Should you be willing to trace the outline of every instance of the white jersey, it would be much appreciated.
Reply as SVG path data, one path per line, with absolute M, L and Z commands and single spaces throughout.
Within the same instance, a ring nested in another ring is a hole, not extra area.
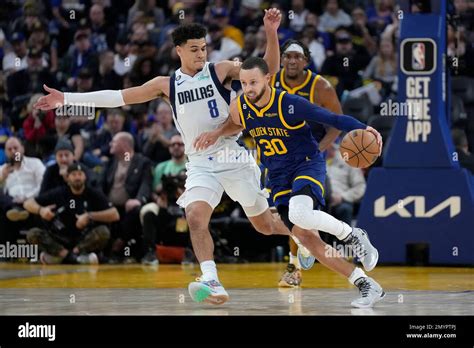
M 219 80 L 215 70 L 214 64 L 207 62 L 202 70 L 193 76 L 189 76 L 179 69 L 170 77 L 170 94 L 169 98 L 172 107 L 175 124 L 183 139 L 185 146 L 185 152 L 191 160 L 194 157 L 208 156 L 222 149 L 231 142 L 235 144 L 238 136 L 232 137 L 219 138 L 216 144 L 203 151 L 197 151 L 193 146 L 193 142 L 197 136 L 205 132 L 211 131 L 217 128 L 229 118 L 229 108 L 232 92 L 224 87 Z

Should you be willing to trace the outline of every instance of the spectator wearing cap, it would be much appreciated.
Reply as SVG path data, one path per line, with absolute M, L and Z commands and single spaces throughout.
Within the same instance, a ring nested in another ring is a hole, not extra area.
M 25 156 L 25 150 L 23 145 L 19 139 L 15 137 L 10 137 L 7 141 L 5 147 L 7 162 L 0 167 L 0 187 L 2 187 L 0 195 L 0 224 L 2 228 L 0 232 L 0 241 L 15 241 L 19 236 L 19 231 L 32 222 L 28 213 L 22 209 L 22 205 L 25 200 L 36 196 L 39 192 L 45 168 L 42 162 L 37 158 Z
M 115 28 L 107 23 L 105 19 L 104 8 L 101 4 L 97 3 L 92 5 L 89 11 L 89 19 L 91 30 L 91 40 L 94 51 L 99 53 L 106 50 L 113 48 L 116 37 L 116 32 Z
M 31 98 L 28 104 L 27 109 L 28 114 L 23 123 L 24 134 L 26 141 L 25 145 L 27 154 L 36 157 L 40 157 L 43 155 L 42 150 L 40 147 L 41 141 L 46 135 L 54 132 L 55 124 L 54 120 L 55 116 L 53 110 L 44 111 L 33 108 L 33 106 L 42 95 L 43 94 L 34 94 Z
M 208 58 L 210 62 L 218 62 L 223 60 L 227 60 L 240 54 L 242 50 L 241 46 L 236 42 L 230 38 L 224 37 L 223 30 L 219 25 L 215 24 L 211 24 L 209 27 L 210 49 L 210 53 L 208 53 Z
M 155 164 L 165 161 L 171 158 L 168 149 L 172 137 L 178 133 L 173 123 L 172 112 L 170 105 L 164 101 L 160 101 L 157 105 L 154 114 L 150 115 L 149 120 L 149 127 L 146 128 L 141 139 L 142 143 L 143 154 L 150 159 Z
M 70 116 L 56 116 L 55 119 L 55 135 L 54 133 L 55 145 L 58 141 L 66 139 L 72 142 L 74 149 L 74 158 L 76 161 L 80 161 L 82 157 L 84 150 L 84 140 L 80 134 L 80 127 L 77 123 L 73 122 Z
M 43 177 L 40 190 L 39 195 L 56 188 L 63 186 L 67 186 L 67 168 L 74 163 L 74 148 L 71 142 L 66 139 L 61 139 L 57 144 L 54 150 L 55 154 L 55 163 L 47 167 Z M 87 180 L 87 184 L 91 187 L 99 189 L 99 181 L 95 173 L 92 172 L 88 167 L 84 166 L 83 169 L 86 174 Z
M 114 70 L 114 52 L 107 50 L 104 51 L 99 54 L 99 67 L 97 72 L 94 78 L 94 90 L 109 90 L 107 89 L 116 90 L 121 89 L 122 85 L 122 79 L 118 76 Z
M 359 72 L 364 70 L 370 60 L 370 56 L 365 48 L 357 45 L 353 45 L 352 41 L 352 37 L 348 30 L 344 27 L 339 27 L 335 33 L 335 42 L 336 42 L 334 55 L 326 58 L 321 70 L 321 74 L 337 77 L 339 81 L 335 89 L 340 97 L 344 90 L 351 90 L 361 86 L 362 84 L 362 80 Z
M 86 186 L 86 175 L 83 165 L 75 163 L 68 167 L 67 174 L 67 186 L 61 186 L 26 201 L 23 206 L 29 213 L 39 215 L 44 220 L 47 227 L 44 229 L 35 227 L 29 230 L 27 234 L 27 242 L 38 245 L 41 250 L 40 261 L 45 264 L 71 263 L 92 264 L 97 264 L 99 260 L 97 253 L 102 252 L 107 245 L 110 235 L 110 231 L 107 225 L 119 219 L 118 212 L 101 192 Z
M 260 8 L 262 0 L 242 0 L 240 6 L 239 10 L 240 10 L 238 17 L 235 23 L 234 23 L 238 28 L 244 32 L 249 27 L 254 27 L 258 28 L 261 24 L 263 19 L 262 9 Z
M 127 38 L 124 34 L 123 36 L 119 37 L 115 45 L 115 51 L 116 53 L 114 57 L 114 70 L 116 74 L 122 77 L 130 71 L 137 57 L 136 55 L 130 53 L 130 46 Z
M 8 97 L 11 102 L 15 104 L 15 98 L 24 98 L 26 94 L 43 93 L 43 85 L 45 84 L 53 88 L 57 88 L 57 84 L 56 79 L 52 73 L 48 69 L 43 66 L 43 57 L 42 52 L 35 48 L 28 49 L 27 60 L 27 68 L 18 71 L 8 76 L 7 81 L 7 85 Z
M 141 206 L 147 203 L 151 197 L 152 177 L 152 170 L 151 161 L 139 153 L 135 153 L 134 148 L 134 139 L 131 134 L 124 132 L 120 132 L 113 137 L 111 144 L 110 151 L 113 156 L 112 160 L 108 162 L 103 174 L 103 191 L 118 210 L 120 214 L 120 222 L 116 225 L 112 250 L 114 257 L 119 259 L 124 257 L 125 255 L 121 253 L 126 243 L 132 239 L 137 241 L 142 239 L 142 235 L 139 214 Z M 134 255 L 140 257 L 142 255 Z
M 352 24 L 352 20 L 350 16 L 340 8 L 339 0 L 327 0 L 325 7 L 325 11 L 321 17 L 320 16 L 319 30 L 323 32 L 333 32 L 337 28 L 341 26 L 348 26 Z
M 27 68 L 27 55 L 28 51 L 24 34 L 20 32 L 14 32 L 10 38 L 10 42 L 12 47 L 12 51 L 5 54 L 3 58 L 3 70 L 6 75 L 10 73 L 18 71 Z
M 352 15 L 353 24 L 348 28 L 353 35 L 353 43 L 359 45 L 366 47 L 369 53 L 373 56 L 377 51 L 377 44 L 374 38 L 377 37 L 377 33 L 372 26 L 368 25 L 367 18 L 365 11 L 361 7 L 357 7 L 352 10 L 351 16 Z
M 292 0 L 291 8 L 292 12 L 289 28 L 290 27 L 294 32 L 301 33 L 305 25 L 307 14 L 308 16 L 309 10 L 305 9 L 305 5 L 304 0 Z
M 211 24 L 215 24 L 222 28 L 224 37 L 231 39 L 237 43 L 240 47 L 244 47 L 244 35 L 242 31 L 236 27 L 229 24 L 230 18 L 230 14 L 227 8 L 223 7 L 209 7 L 206 9 L 206 13 L 209 14 L 205 20 Z
M 74 36 L 74 44 L 72 48 L 63 58 L 60 65 L 60 70 L 64 73 L 68 88 L 71 88 L 75 85 L 76 79 L 82 68 L 87 68 L 90 70 L 95 70 L 98 64 L 98 59 L 97 55 L 93 50 L 90 39 L 90 35 L 85 31 L 81 30 L 76 32 Z
M 33 48 L 41 52 L 43 57 L 43 67 L 49 67 L 52 72 L 56 72 L 58 67 L 57 44 L 57 40 L 55 39 L 51 41 L 46 28 L 40 21 L 34 23 L 30 36 L 28 40 L 28 47 Z
M 71 90 L 73 92 L 77 92 L 81 93 L 93 91 L 95 89 L 94 86 L 95 83 L 93 74 L 89 68 L 82 68 L 79 72 L 76 79 L 75 84 Z

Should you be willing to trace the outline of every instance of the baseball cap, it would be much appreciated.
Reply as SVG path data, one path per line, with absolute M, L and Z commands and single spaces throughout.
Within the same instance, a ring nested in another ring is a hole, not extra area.
M 76 162 L 74 163 L 73 163 L 68 167 L 67 174 L 69 174 L 75 171 L 81 171 L 85 173 L 86 173 L 85 170 L 84 166 L 81 164 Z
M 54 150 L 55 153 L 62 150 L 67 150 L 73 153 L 74 153 L 74 148 L 71 142 L 72 141 L 70 141 L 66 139 L 60 139 L 57 143 Z
M 42 57 L 42 53 L 39 49 L 35 48 L 30 48 L 28 51 L 28 57 L 31 58 L 40 58 Z
M 16 32 L 12 34 L 10 41 L 13 43 L 13 42 L 17 42 L 24 41 L 25 39 L 25 37 L 23 33 L 21 32 Z
M 86 68 L 82 68 L 79 72 L 78 74 L 78 78 L 87 79 L 92 78 L 93 75 L 92 74 L 90 70 Z

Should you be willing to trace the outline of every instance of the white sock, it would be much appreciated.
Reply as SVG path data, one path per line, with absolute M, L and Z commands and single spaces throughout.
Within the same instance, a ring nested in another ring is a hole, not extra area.
M 360 268 L 358 267 L 357 266 L 349 277 L 348 280 L 351 284 L 355 285 L 355 281 L 360 278 L 363 277 L 367 277 L 367 276 L 363 270 Z
M 205 281 L 214 280 L 219 281 L 217 274 L 216 264 L 213 260 L 209 260 L 200 263 L 200 267 L 203 274 L 201 278 Z
M 289 254 L 289 263 L 294 265 L 297 269 L 301 269 L 301 267 L 298 259 L 297 256 L 292 255 L 291 251 Z
M 329 214 L 322 211 L 316 210 L 312 210 L 312 214 L 304 214 L 304 224 L 308 225 L 303 228 L 318 230 L 326 232 L 333 235 L 340 240 L 347 238 L 352 231 L 352 227 L 346 223 L 335 218 Z M 305 207 L 313 207 L 313 201 L 311 197 L 303 195 L 298 195 L 290 199 L 290 209 L 298 208 L 302 205 Z

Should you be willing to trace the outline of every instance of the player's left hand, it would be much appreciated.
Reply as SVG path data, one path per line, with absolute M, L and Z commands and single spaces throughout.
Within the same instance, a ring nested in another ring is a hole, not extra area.
M 365 130 L 370 132 L 375 135 L 377 143 L 379 146 L 379 153 L 378 155 L 380 156 L 382 152 L 383 142 L 381 134 L 374 128 L 369 126 L 367 126 L 367 128 Z
M 84 229 L 89 223 L 89 217 L 87 213 L 82 213 L 84 214 L 78 215 L 76 213 L 76 219 L 77 217 L 76 224 L 76 228 L 80 230 Z
M 199 151 L 207 148 L 213 145 L 217 142 L 219 136 L 214 132 L 210 131 L 212 132 L 205 132 L 201 134 L 197 137 L 196 138 L 193 143 L 195 149 Z
M 263 20 L 265 29 L 277 30 L 281 22 L 281 11 L 275 8 L 270 8 L 272 9 L 265 10 L 265 14 Z

